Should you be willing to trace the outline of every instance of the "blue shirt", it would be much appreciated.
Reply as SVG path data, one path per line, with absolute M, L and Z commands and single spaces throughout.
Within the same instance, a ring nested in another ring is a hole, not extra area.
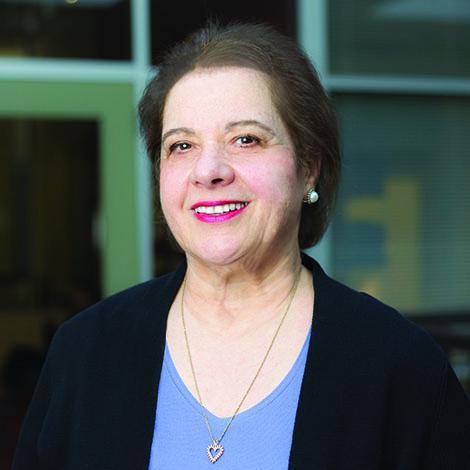
M 211 442 L 204 420 L 199 402 L 186 387 L 176 369 L 166 345 L 159 386 L 155 425 L 149 470 L 189 469 L 194 470 L 204 469 L 231 470 L 248 470 L 252 469 L 287 470 L 294 424 L 311 332 L 310 330 L 301 351 L 290 371 L 283 380 L 269 395 L 256 405 L 237 415 L 221 442 L 225 452 L 215 464 L 211 463 L 206 453 L 207 447 Z M 230 418 L 220 418 L 205 410 L 215 438 L 219 437 Z

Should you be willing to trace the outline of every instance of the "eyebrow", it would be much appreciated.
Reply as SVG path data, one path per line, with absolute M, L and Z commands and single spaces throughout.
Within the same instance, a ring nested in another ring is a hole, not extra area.
M 226 125 L 226 130 L 231 130 L 237 127 L 250 126 L 256 126 L 260 128 L 274 136 L 276 135 L 274 131 L 268 126 L 256 120 L 241 120 L 231 122 Z M 181 127 L 179 128 L 174 128 L 169 130 L 163 134 L 161 139 L 162 143 L 169 137 L 172 135 L 181 133 L 193 135 L 196 133 L 193 129 L 185 127 Z
M 162 135 L 162 140 L 161 138 L 162 143 L 169 137 L 172 135 L 181 133 L 193 135 L 195 134 L 195 131 L 192 129 L 184 127 L 179 127 L 181 128 L 174 128 L 169 130 Z
M 226 127 L 226 130 L 232 130 L 233 128 L 245 126 L 256 126 L 260 128 L 274 136 L 276 135 L 274 131 L 268 126 L 256 120 L 242 120 L 240 121 L 236 121 L 228 123 Z

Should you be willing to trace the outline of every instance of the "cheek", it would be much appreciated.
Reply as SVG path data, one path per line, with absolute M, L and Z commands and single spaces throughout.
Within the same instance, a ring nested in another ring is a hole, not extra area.
M 295 197 L 299 182 L 296 165 L 293 159 L 290 155 L 281 154 L 274 156 L 270 160 L 270 165 L 257 165 L 250 169 L 250 176 L 251 186 L 256 193 L 258 198 L 274 203 L 284 201 L 284 204 L 289 204 Z
M 160 177 L 159 181 L 160 199 L 163 212 L 166 219 L 171 219 L 174 212 L 178 208 L 182 206 L 183 197 L 181 179 L 177 174 L 169 169 L 163 164 L 160 169 Z

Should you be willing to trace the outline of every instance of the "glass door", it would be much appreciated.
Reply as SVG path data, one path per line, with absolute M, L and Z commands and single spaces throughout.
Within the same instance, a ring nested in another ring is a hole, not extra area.
M 0 367 L 2 379 L 0 386 L 0 469 L 3 461 L 9 462 L 19 428 L 51 337 L 60 323 L 105 296 L 140 281 L 137 197 L 136 132 L 134 102 L 134 85 L 130 83 L 76 83 L 16 81 L 1 80 L 0 85 L 0 270 Z

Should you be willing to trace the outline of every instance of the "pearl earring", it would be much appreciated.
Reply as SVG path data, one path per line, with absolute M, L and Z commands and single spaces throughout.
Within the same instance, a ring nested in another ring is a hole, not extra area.
M 309 189 L 304 197 L 303 202 L 304 202 L 310 205 L 315 203 L 318 201 L 319 197 L 319 196 L 314 187 L 313 187 Z

